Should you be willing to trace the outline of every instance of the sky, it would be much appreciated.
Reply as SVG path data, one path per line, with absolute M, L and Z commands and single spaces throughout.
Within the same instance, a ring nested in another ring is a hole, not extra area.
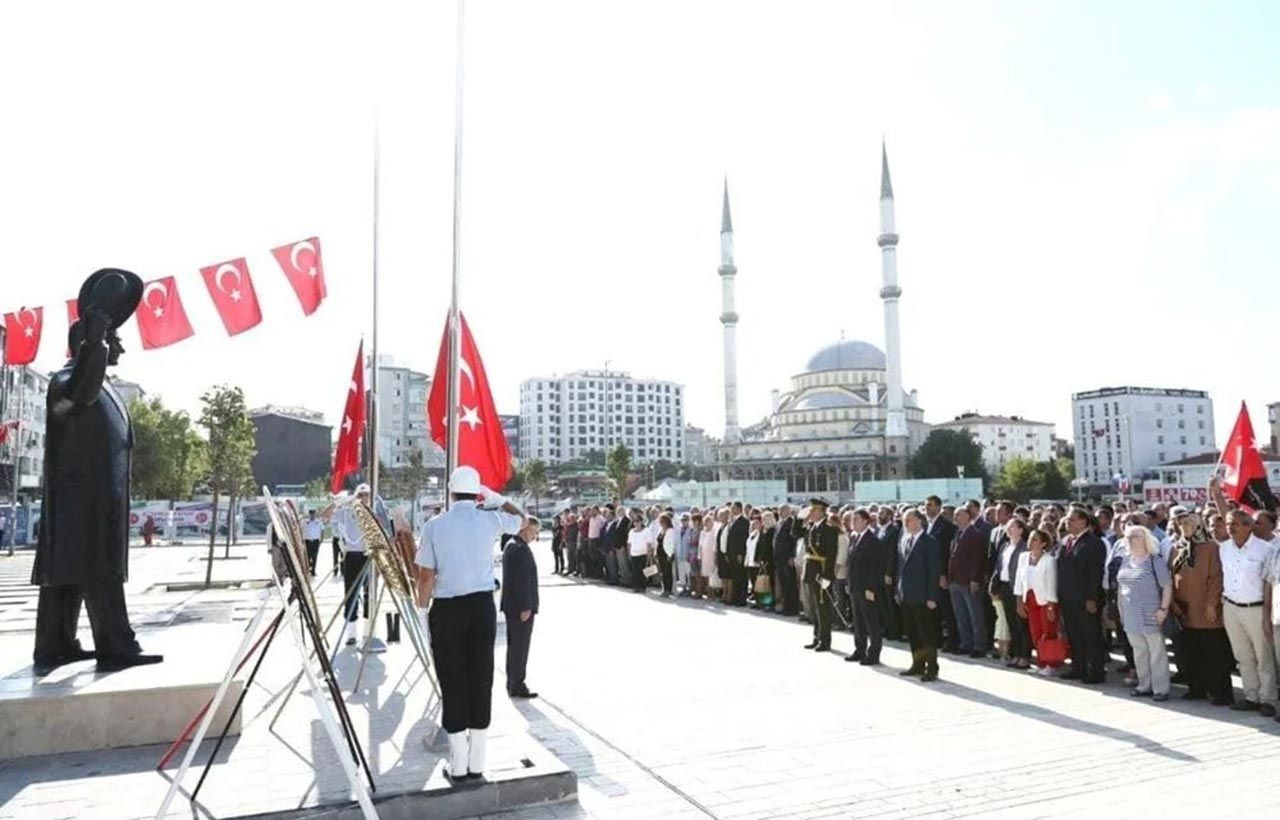
M 462 300 L 502 412 L 516 412 L 522 379 L 601 366 L 686 384 L 686 420 L 719 435 L 724 425 L 718 261 L 721 185 L 728 175 L 736 237 L 740 420 L 747 425 L 767 415 L 771 388 L 785 389 L 815 350 L 844 336 L 884 345 L 877 218 L 881 138 L 888 146 L 898 213 L 903 379 L 934 423 L 970 410 L 1051 421 L 1069 435 L 1071 392 L 1125 384 L 1210 390 L 1220 446 L 1243 399 L 1265 430 L 1267 402 L 1280 400 L 1274 369 L 1280 208 L 1280 7 L 1270 3 L 780 2 L 550 2 L 471 0 L 466 10 L 460 263 Z M 96 267 L 126 267 L 149 279 L 174 274 L 197 335 L 172 347 L 142 352 L 131 322 L 119 374 L 193 414 L 210 384 L 240 384 L 250 404 L 301 405 L 339 418 L 358 342 L 372 343 L 373 157 L 376 131 L 381 152 L 379 354 L 430 373 L 448 305 L 452 247 L 455 4 L 220 3 L 201 6 L 158 3 L 5 5 L 0 11 L 0 311 L 41 304 L 49 315 L 38 368 L 61 365 L 65 301 Z M 199 267 L 245 255 L 266 316 L 260 327 L 228 339 L 204 289 Z M 314 316 L 304 317 L 269 249 L 310 236 L 321 237 L 329 297 Z

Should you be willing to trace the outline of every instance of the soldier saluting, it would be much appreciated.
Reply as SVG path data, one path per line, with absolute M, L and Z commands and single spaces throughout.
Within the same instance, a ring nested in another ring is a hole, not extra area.
M 826 523 L 826 515 L 829 504 L 823 499 L 814 497 L 810 501 L 807 517 L 800 526 L 805 543 L 803 581 L 809 591 L 814 609 L 814 639 L 804 647 L 820 652 L 829 651 L 831 644 L 832 621 L 834 614 L 829 588 L 835 577 L 835 562 L 838 550 L 838 534 L 835 528 Z

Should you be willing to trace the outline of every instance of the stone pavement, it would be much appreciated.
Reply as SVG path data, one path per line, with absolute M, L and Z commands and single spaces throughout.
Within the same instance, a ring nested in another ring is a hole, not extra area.
M 518 706 L 534 736 L 579 773 L 579 802 L 498 815 L 506 820 L 569 817 L 623 818 L 928 817 L 1067 818 L 1096 813 L 1123 818 L 1175 810 L 1182 816 L 1253 818 L 1280 816 L 1280 723 L 1199 703 L 1165 702 L 1131 699 L 1116 674 L 1104 688 L 1046 680 L 987 661 L 941 660 L 941 681 L 930 685 L 896 675 L 910 660 L 902 644 L 887 644 L 879 670 L 842 662 L 852 637 L 838 631 L 833 654 L 803 651 L 810 629 L 790 619 L 683 599 L 670 600 L 546 575 L 532 645 L 528 683 L 543 696 Z

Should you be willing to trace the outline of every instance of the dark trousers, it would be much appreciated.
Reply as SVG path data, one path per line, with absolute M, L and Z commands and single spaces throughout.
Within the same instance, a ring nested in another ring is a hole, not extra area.
M 1105 652 L 1102 639 L 1101 612 L 1088 613 L 1082 602 L 1078 603 L 1060 604 L 1070 650 L 1071 671 L 1087 678 L 1102 678 L 1105 674 Z
M 506 612 L 506 665 L 507 689 L 509 694 L 527 692 L 526 679 L 526 668 L 535 616 L 531 614 L 527 621 L 520 621 L 520 612 Z
M 878 601 L 868 601 L 864 592 L 851 593 L 853 608 L 853 620 L 852 624 L 855 638 L 855 653 L 873 661 L 879 661 L 882 645 L 881 609 Z
M 913 661 L 912 668 L 937 673 L 938 669 L 937 644 L 938 626 L 937 610 L 929 608 L 926 603 L 904 602 L 900 605 L 905 627 L 906 636 L 912 651 Z
M 814 603 L 813 639 L 819 646 L 829 647 L 831 643 L 832 624 L 834 613 L 831 598 L 827 591 L 822 590 L 819 581 L 815 579 L 805 582 Z
M 885 585 L 877 595 L 879 603 L 882 626 L 885 637 L 891 640 L 898 640 L 902 638 L 904 633 L 900 608 L 896 600 L 894 590 L 891 585 Z
M 599 537 L 588 539 L 586 555 L 587 561 L 587 572 L 585 573 L 588 577 L 597 578 L 602 577 L 603 563 L 603 554 L 602 549 L 601 540 Z
M 316 569 L 320 542 L 318 538 L 314 540 L 306 540 L 305 543 L 309 566 L 309 573 L 313 578 L 316 574 Z
M 338 575 L 342 562 L 342 552 L 339 537 L 332 537 L 332 544 L 333 566 L 333 574 Z
M 578 573 L 578 552 L 576 543 L 570 543 L 567 547 L 567 551 L 566 555 L 567 561 L 567 572 L 572 575 Z
M 619 583 L 624 586 L 633 583 L 631 568 L 628 551 L 626 547 L 622 547 L 615 550 L 617 557 L 617 561 L 619 573 Z
M 748 597 L 748 571 L 745 565 L 745 556 L 735 556 L 731 559 L 732 577 L 734 584 L 733 604 L 740 606 L 745 605 Z
M 441 690 L 442 704 L 442 727 L 451 734 L 471 729 L 488 729 L 490 722 L 496 628 L 496 610 L 491 592 L 481 592 L 463 596 L 435 599 L 428 616 L 432 655 Z
M 87 611 L 94 642 L 94 650 L 98 657 L 137 655 L 141 651 L 129 622 L 122 583 L 108 582 L 94 586 L 64 585 L 41 586 L 38 595 L 35 648 L 33 655 L 36 662 L 55 660 L 81 648 L 76 634 L 82 602 Z
M 1002 584 L 999 594 L 1000 601 L 1010 633 L 1009 652 L 1011 658 L 1030 660 L 1031 656 L 1031 642 L 1027 621 L 1020 617 L 1017 612 L 1016 599 L 1011 584 Z
M 1179 671 L 1187 674 L 1190 691 L 1216 698 L 1228 698 L 1232 697 L 1231 671 L 1233 660 L 1232 650 L 1225 629 L 1184 629 L 1181 634 L 1186 658 L 1186 668 L 1179 666 Z
M 632 586 L 634 591 L 643 593 L 648 583 L 648 580 L 643 571 L 647 564 L 647 556 L 641 555 L 639 556 L 629 556 L 629 563 L 631 570 Z
M 674 585 L 672 561 L 670 557 L 668 557 L 663 549 L 657 549 L 657 561 L 660 573 L 663 593 L 669 595 L 673 590 Z
M 935 611 L 938 615 L 938 644 L 950 650 L 958 649 L 960 644 L 957 620 L 949 588 L 941 591 L 939 598 L 939 606 Z
M 559 574 L 564 570 L 565 566 L 563 547 L 558 546 L 553 548 L 554 566 L 554 573 Z
M 783 606 L 783 615 L 794 616 L 799 613 L 800 607 L 799 583 L 794 566 L 784 562 L 777 567 L 778 579 L 778 595 L 781 599 Z
M 616 585 L 618 582 L 618 561 L 617 550 L 607 547 L 604 551 L 604 556 L 605 578 L 608 583 Z
M 369 617 L 369 604 L 367 578 L 361 580 L 360 585 L 362 589 L 359 593 L 350 593 L 366 564 L 367 557 L 364 552 L 348 551 L 343 557 L 341 565 L 344 583 L 344 595 L 348 595 L 345 612 L 346 620 L 350 622 L 357 620 L 359 599 L 363 597 L 363 610 L 365 617 Z

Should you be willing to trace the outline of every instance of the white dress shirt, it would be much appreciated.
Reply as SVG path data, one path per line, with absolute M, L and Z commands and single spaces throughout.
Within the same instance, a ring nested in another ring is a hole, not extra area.
M 1219 548 L 1223 572 L 1223 596 L 1231 602 L 1238 604 L 1251 604 L 1261 602 L 1264 597 L 1264 579 L 1271 555 L 1271 544 L 1251 534 L 1243 546 L 1238 547 L 1232 539 L 1221 542 Z
M 320 540 L 323 534 L 324 522 L 318 518 L 309 518 L 304 521 L 304 538 L 307 540 Z

